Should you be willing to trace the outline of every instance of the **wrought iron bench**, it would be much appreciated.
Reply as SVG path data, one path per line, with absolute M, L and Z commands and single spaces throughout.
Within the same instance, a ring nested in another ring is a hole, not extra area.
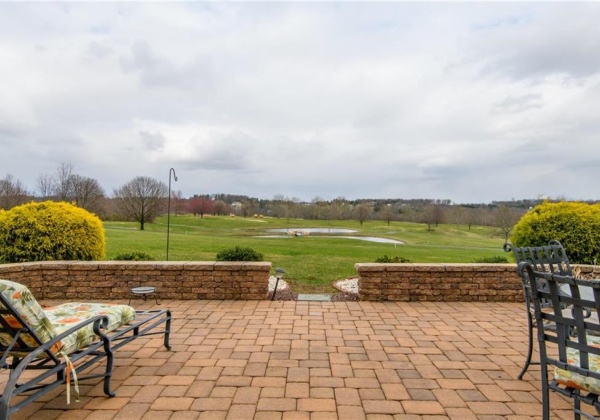
M 572 276 L 573 274 L 566 252 L 560 242 L 555 240 L 550 240 L 547 246 L 529 247 L 516 247 L 508 242 L 503 245 L 506 252 L 513 252 L 517 265 L 517 272 L 521 278 L 524 295 L 527 311 L 528 333 L 528 349 L 526 359 L 523 367 L 518 377 L 521 381 L 530 364 L 539 364 L 539 362 L 532 362 L 533 342 L 533 321 L 534 307 L 531 297 L 531 290 L 528 278 L 524 269 L 526 263 L 531 264 L 536 271 Z M 544 308 L 548 308 L 552 306 L 552 301 L 543 301 L 541 303 Z
M 590 419 L 596 418 L 581 410 L 581 402 L 591 405 L 600 415 L 600 403 L 597 398 L 600 393 L 600 329 L 598 318 L 600 311 L 600 280 L 583 280 L 573 277 L 537 271 L 534 265 L 524 262 L 521 268 L 529 283 L 537 328 L 540 357 L 542 388 L 543 418 L 548 420 L 550 415 L 549 398 L 549 389 L 574 399 L 574 413 L 576 420 L 583 416 Z M 552 302 L 552 311 L 544 310 L 547 301 Z M 549 380 L 550 367 L 554 367 L 554 378 Z M 567 305 L 570 311 L 560 310 Z
M 75 395 L 78 399 L 78 381 L 102 377 L 104 393 L 110 397 L 116 396 L 110 386 L 113 364 L 113 352 L 138 337 L 157 334 L 163 335 L 164 346 L 169 349 L 171 314 L 169 310 L 136 311 L 128 305 L 89 303 L 68 303 L 44 310 L 25 285 L 6 280 L 0 280 L 0 369 L 8 368 L 9 374 L 0 397 L 0 419 L 4 420 L 23 407 L 64 383 L 67 387 L 67 403 L 70 403 L 71 383 L 75 388 Z M 77 375 L 103 359 L 107 359 L 104 372 L 99 374 Z M 40 371 L 34 378 L 21 379 L 26 370 Z M 23 395 L 19 401 L 11 405 L 13 397 Z

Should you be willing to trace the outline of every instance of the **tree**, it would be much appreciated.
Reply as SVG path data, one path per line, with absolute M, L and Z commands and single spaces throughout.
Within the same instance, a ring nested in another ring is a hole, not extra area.
M 126 184 L 119 188 L 114 190 L 114 196 L 116 200 L 119 211 L 126 219 L 139 222 L 140 224 L 140 230 L 144 230 L 145 223 L 150 223 L 165 210 L 166 200 L 168 193 L 168 187 L 164 183 L 150 177 L 138 176 Z
M 440 224 L 444 222 L 445 217 L 444 210 L 441 205 L 432 203 L 425 207 L 422 216 L 423 222 L 428 225 L 428 230 L 432 230 L 432 225 L 438 226 Z
M 74 203 L 78 206 L 96 214 L 100 214 L 104 212 L 105 196 L 105 191 L 97 180 L 84 176 L 75 173 L 73 164 L 69 162 L 63 162 L 58 166 L 55 175 L 44 174 L 37 178 L 37 188 L 41 198 L 48 199 L 52 198 L 58 201 L 62 201 Z
M 205 214 L 214 212 L 215 202 L 207 196 L 194 196 L 190 201 L 189 207 L 191 212 L 195 216 L 199 214 L 202 219 Z
M 74 165 L 70 162 L 63 162 L 58 166 L 56 174 L 54 180 L 54 194 L 59 201 L 70 201 L 74 196 Z
M 52 198 L 53 192 L 54 179 L 51 175 L 47 174 L 43 174 L 38 177 L 37 182 L 37 191 L 40 198 L 44 199 L 48 199 Z
M 25 187 L 19 179 L 15 179 L 11 174 L 7 174 L 3 179 L 0 179 L 0 209 L 10 209 L 21 204 L 26 203 L 29 199 L 29 195 Z
M 187 203 L 183 196 L 183 194 L 181 190 L 176 190 L 178 191 L 172 191 L 171 196 L 172 206 L 175 216 L 176 216 L 184 212 L 187 206 Z
M 70 190 L 69 195 L 71 195 L 70 200 L 75 203 L 79 207 L 96 214 L 101 214 L 104 209 L 104 204 L 105 194 L 103 189 L 97 180 L 87 177 L 75 174 L 70 177 L 69 185 Z
M 214 215 L 226 215 L 229 211 L 227 203 L 226 203 L 222 200 L 216 200 L 214 203 Z
M 496 209 L 495 219 L 495 223 L 497 227 L 499 227 L 502 234 L 505 240 L 505 243 L 507 243 L 510 234 L 514 226 L 518 221 L 520 216 L 516 210 L 516 209 L 509 207 L 505 205 L 501 205 Z
M 368 206 L 364 204 L 360 204 L 356 206 L 354 213 L 355 217 L 359 222 L 362 228 L 364 221 L 368 219 L 371 213 L 371 208 Z
M 391 221 L 395 219 L 395 213 L 391 205 L 392 204 L 387 204 L 381 209 L 379 213 L 381 218 L 386 221 L 387 225 L 389 226 Z

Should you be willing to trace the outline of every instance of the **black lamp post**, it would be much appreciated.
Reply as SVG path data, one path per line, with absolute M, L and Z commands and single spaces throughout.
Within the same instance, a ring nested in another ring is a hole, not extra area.
M 275 285 L 271 299 L 272 302 L 275 298 L 275 297 L 277 290 L 278 284 L 280 280 L 283 276 L 285 274 L 285 270 L 281 268 L 276 268 L 276 280 Z
M 170 226 L 170 212 L 171 190 L 171 173 L 173 176 L 174 181 L 177 181 L 178 179 L 175 172 L 174 168 L 170 168 L 169 175 L 168 196 L 168 206 L 167 227 L 167 236 L 166 255 L 166 259 L 168 262 L 169 256 L 169 246 Z

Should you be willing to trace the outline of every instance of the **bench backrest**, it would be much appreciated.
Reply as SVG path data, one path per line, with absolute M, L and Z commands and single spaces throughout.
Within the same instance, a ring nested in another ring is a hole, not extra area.
M 0 353 L 4 354 L 8 350 L 12 355 L 23 356 L 34 350 L 42 344 L 49 341 L 57 335 L 55 328 L 35 298 L 25 285 L 6 280 L 0 280 Z
M 504 250 L 508 252 L 512 251 L 517 264 L 517 272 L 521 278 L 526 303 L 530 308 L 531 313 L 534 309 L 531 294 L 529 279 L 524 269 L 529 265 L 535 272 L 541 272 L 569 276 L 573 275 L 568 257 L 561 243 L 556 240 L 550 240 L 547 246 L 527 247 L 516 247 L 512 244 L 508 243 L 504 243 Z M 540 303 L 545 307 L 552 307 L 552 301 L 547 300 Z M 545 281 L 541 278 L 541 282 L 538 286 L 544 289 L 548 287 Z
M 568 257 L 561 243 L 556 240 L 550 240 L 547 246 L 527 247 L 516 247 L 512 244 L 506 242 L 503 249 L 508 252 L 512 251 L 518 266 L 518 272 L 523 277 L 524 263 L 528 263 L 532 264 L 534 270 L 540 272 L 545 272 L 567 276 L 573 275 Z

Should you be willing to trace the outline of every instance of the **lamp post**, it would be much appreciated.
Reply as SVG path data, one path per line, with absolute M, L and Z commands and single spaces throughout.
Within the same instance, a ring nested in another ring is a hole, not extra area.
M 173 175 L 174 182 L 178 180 L 174 168 L 170 168 L 169 175 L 168 196 L 168 206 L 167 227 L 167 235 L 166 256 L 166 261 L 168 261 L 169 257 L 169 246 L 170 226 L 170 212 L 171 190 L 171 175 Z
M 277 290 L 278 284 L 280 280 L 283 276 L 285 274 L 285 270 L 281 268 L 276 268 L 276 280 L 275 285 L 271 299 L 272 302 L 275 298 L 275 297 Z

